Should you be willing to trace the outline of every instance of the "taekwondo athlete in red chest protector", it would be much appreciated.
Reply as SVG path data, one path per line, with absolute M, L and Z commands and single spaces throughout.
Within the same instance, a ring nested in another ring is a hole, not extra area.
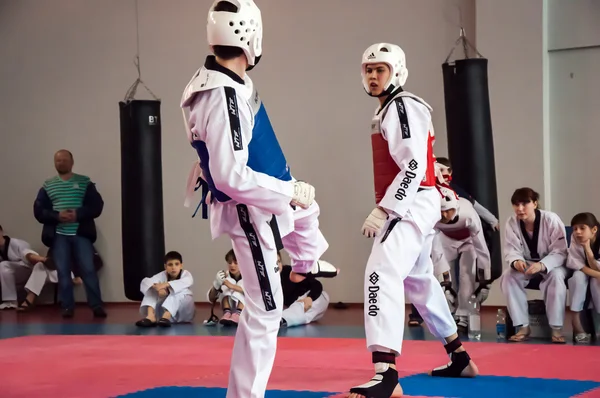
M 442 341 L 451 361 L 447 364 L 431 371 L 429 375 L 441 377 L 474 377 L 479 372 L 458 338 L 456 324 L 447 305 L 443 290 L 433 273 L 433 265 L 430 257 L 435 225 L 440 219 L 441 196 L 436 187 L 435 158 L 433 154 L 434 135 L 429 105 L 417 96 L 403 90 L 407 72 L 404 52 L 399 46 L 385 43 L 371 45 L 364 53 L 362 59 L 363 86 L 370 96 L 378 98 L 380 104 L 373 119 L 371 136 L 372 144 L 376 206 L 364 222 L 362 232 L 365 236 L 374 238 L 373 247 L 366 266 L 364 291 L 365 299 L 365 325 L 368 350 L 371 352 L 376 374 L 370 381 L 350 389 L 349 398 L 386 398 L 403 396 L 395 364 L 402 347 L 405 313 L 404 294 L 420 310 L 430 331 Z
M 214 55 L 207 58 L 203 67 L 198 70 L 184 91 L 181 103 L 189 142 L 197 153 L 202 177 L 210 192 L 211 213 L 210 220 L 213 239 L 225 234 L 230 237 L 244 281 L 246 305 L 239 322 L 232 354 L 227 394 L 231 398 L 263 398 L 275 358 L 277 338 L 283 307 L 283 298 L 277 264 L 277 251 L 276 238 L 271 223 L 274 215 L 292 221 L 284 222 L 288 227 L 280 234 L 287 235 L 293 223 L 291 206 L 308 209 L 314 201 L 314 188 L 307 183 L 293 180 L 278 146 L 263 143 L 263 147 L 250 145 L 253 139 L 253 128 L 256 122 L 250 101 L 253 89 L 245 82 L 246 72 L 257 64 L 262 53 L 262 23 L 260 9 L 250 0 L 214 1 L 208 15 L 207 37 Z M 251 169 L 248 164 L 252 150 L 265 157 L 271 157 L 272 162 L 264 162 L 265 170 Z M 187 109 L 190 116 L 184 116 Z

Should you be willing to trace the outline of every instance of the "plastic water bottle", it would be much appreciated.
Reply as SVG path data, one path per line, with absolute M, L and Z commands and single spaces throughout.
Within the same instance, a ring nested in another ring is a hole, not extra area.
M 480 309 L 480 305 L 476 298 L 476 296 L 472 295 L 469 300 L 469 321 L 468 336 L 470 340 L 481 340 L 481 332 Z
M 496 325 L 497 337 L 500 341 L 500 339 L 505 339 L 506 337 L 506 315 L 503 309 L 498 309 L 497 314 Z

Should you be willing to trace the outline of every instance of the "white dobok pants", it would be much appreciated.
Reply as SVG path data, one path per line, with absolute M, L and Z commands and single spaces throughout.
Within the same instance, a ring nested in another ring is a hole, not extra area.
M 228 231 L 243 279 L 245 307 L 240 316 L 232 354 L 227 393 L 227 398 L 263 398 L 272 369 L 276 353 L 277 339 L 283 308 L 283 295 L 277 263 L 277 249 L 274 235 L 270 224 L 273 215 L 252 207 L 250 212 L 248 206 L 241 204 L 225 203 L 222 216 L 228 220 Z
M 557 328 L 563 327 L 565 312 L 567 291 L 567 287 L 565 281 L 567 273 L 566 267 L 563 266 L 552 269 L 550 272 L 541 274 L 543 279 L 540 283 L 539 288 L 542 293 L 546 309 L 546 314 L 550 326 Z M 500 279 L 500 287 L 507 301 L 507 307 L 510 315 L 515 326 L 524 325 L 529 325 L 529 317 L 527 296 L 525 288 L 532 277 L 508 267 L 504 271 Z
M 593 306 L 596 312 L 600 314 L 600 281 L 595 278 L 591 278 L 581 271 L 576 270 L 568 281 L 568 285 L 571 296 L 571 304 L 570 309 L 575 312 L 583 311 L 587 293 L 588 286 L 590 289 Z
M 245 301 L 244 294 L 230 289 L 223 285 L 222 288 L 222 292 L 219 292 L 216 301 L 222 305 L 223 301 L 228 299 L 230 306 L 228 306 L 232 309 L 237 308 L 239 302 L 240 303 L 245 306 Z M 213 288 L 211 287 L 207 292 L 207 299 L 210 303 L 210 293 Z M 234 280 L 231 278 L 227 278 L 231 281 Z
M 193 296 L 189 294 L 177 293 L 179 294 L 169 294 L 168 296 L 161 298 L 156 290 L 150 288 L 145 294 L 140 307 L 140 314 L 145 318 L 148 314 L 148 307 L 152 307 L 155 311 L 156 318 L 160 319 L 167 310 L 171 314 L 173 323 L 191 323 L 195 315 L 195 306 Z
M 457 327 L 450 311 L 442 288 L 438 280 L 434 275 L 431 255 L 434 231 L 424 236 L 414 222 L 407 220 L 397 222 L 383 243 L 381 242 L 394 219 L 389 218 L 386 222 L 380 235 L 376 237 L 366 266 L 364 291 L 365 299 L 365 323 L 367 346 L 370 352 L 390 350 L 401 353 L 404 329 L 405 309 L 405 294 L 416 307 L 431 332 L 441 340 L 456 333 Z
M 460 256 L 458 263 L 459 269 L 458 300 L 458 304 L 456 312 L 456 316 L 468 316 L 469 312 L 469 299 L 475 290 L 476 280 L 476 253 L 473 245 L 471 239 L 461 240 L 451 239 L 441 232 L 436 234 L 433 244 L 432 257 L 434 265 L 434 273 L 437 278 L 445 272 L 450 271 L 451 267 L 450 264 L 455 263 L 456 259 Z M 453 273 L 450 274 L 452 279 Z
M 0 264 L 0 279 L 2 294 L 2 301 L 17 301 L 17 284 L 22 284 L 28 279 L 32 271 L 32 267 L 22 261 L 2 261 Z
M 321 295 L 317 299 L 312 302 L 311 308 L 307 311 L 304 310 L 304 303 L 297 301 L 295 302 L 283 311 L 282 318 L 285 319 L 288 327 L 305 325 L 322 318 L 328 307 L 330 300 L 328 294 L 323 291 Z M 297 299 L 300 300 L 306 298 L 309 293 L 307 293 Z
M 28 280 L 25 286 L 26 290 L 38 296 L 39 296 L 43 288 L 47 282 L 54 283 L 58 283 L 58 278 L 57 271 L 48 269 L 43 263 L 37 263 L 33 268 Z
M 292 269 L 296 272 L 309 272 L 315 263 L 329 247 L 328 243 L 319 228 L 319 220 L 320 208 L 316 201 L 307 209 L 303 209 L 297 206 L 294 212 L 294 230 L 289 234 L 281 238 L 286 251 L 290 257 Z

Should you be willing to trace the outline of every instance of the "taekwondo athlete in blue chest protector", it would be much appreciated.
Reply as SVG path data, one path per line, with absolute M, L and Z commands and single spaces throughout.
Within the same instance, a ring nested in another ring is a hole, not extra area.
M 314 201 L 314 188 L 309 184 L 292 179 L 280 149 L 266 141 L 259 147 L 261 139 L 252 144 L 255 121 L 250 102 L 252 90 L 244 80 L 247 71 L 256 65 L 262 53 L 262 25 L 260 9 L 251 1 L 215 1 L 209 12 L 207 32 L 208 40 L 214 55 L 207 58 L 205 64 L 194 76 L 184 91 L 181 106 L 184 112 L 190 110 L 186 120 L 189 141 L 197 153 L 202 176 L 206 182 L 211 195 L 210 223 L 213 239 L 223 234 L 230 236 L 244 282 L 246 304 L 236 334 L 229 377 L 227 397 L 259 398 L 264 396 L 275 357 L 277 337 L 283 306 L 281 282 L 277 273 L 277 247 L 270 223 L 274 215 L 291 221 L 292 206 L 308 209 Z M 256 156 L 270 157 L 262 163 L 266 167 L 262 170 L 253 170 L 247 163 Z M 280 227 L 282 237 L 292 230 L 293 222 Z

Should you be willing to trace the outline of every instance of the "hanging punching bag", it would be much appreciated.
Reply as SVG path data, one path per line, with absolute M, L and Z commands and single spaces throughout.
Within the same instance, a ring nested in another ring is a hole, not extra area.
M 164 269 L 162 261 L 165 254 L 162 181 L 161 131 L 160 100 L 128 100 L 119 102 L 120 112 L 121 151 L 122 249 L 124 288 L 126 297 L 130 300 L 141 301 L 143 296 L 140 290 L 140 283 L 143 278 L 152 276 Z
M 443 74 L 445 107 L 447 130 L 448 153 L 453 169 L 452 180 L 466 191 L 485 208 L 498 217 L 498 205 L 492 128 L 488 86 L 487 68 L 488 60 L 484 58 L 470 58 L 442 64 Z M 502 263 L 500 241 L 500 235 L 484 222 L 484 227 L 492 261 L 492 279 L 496 279 L 502 274 Z

